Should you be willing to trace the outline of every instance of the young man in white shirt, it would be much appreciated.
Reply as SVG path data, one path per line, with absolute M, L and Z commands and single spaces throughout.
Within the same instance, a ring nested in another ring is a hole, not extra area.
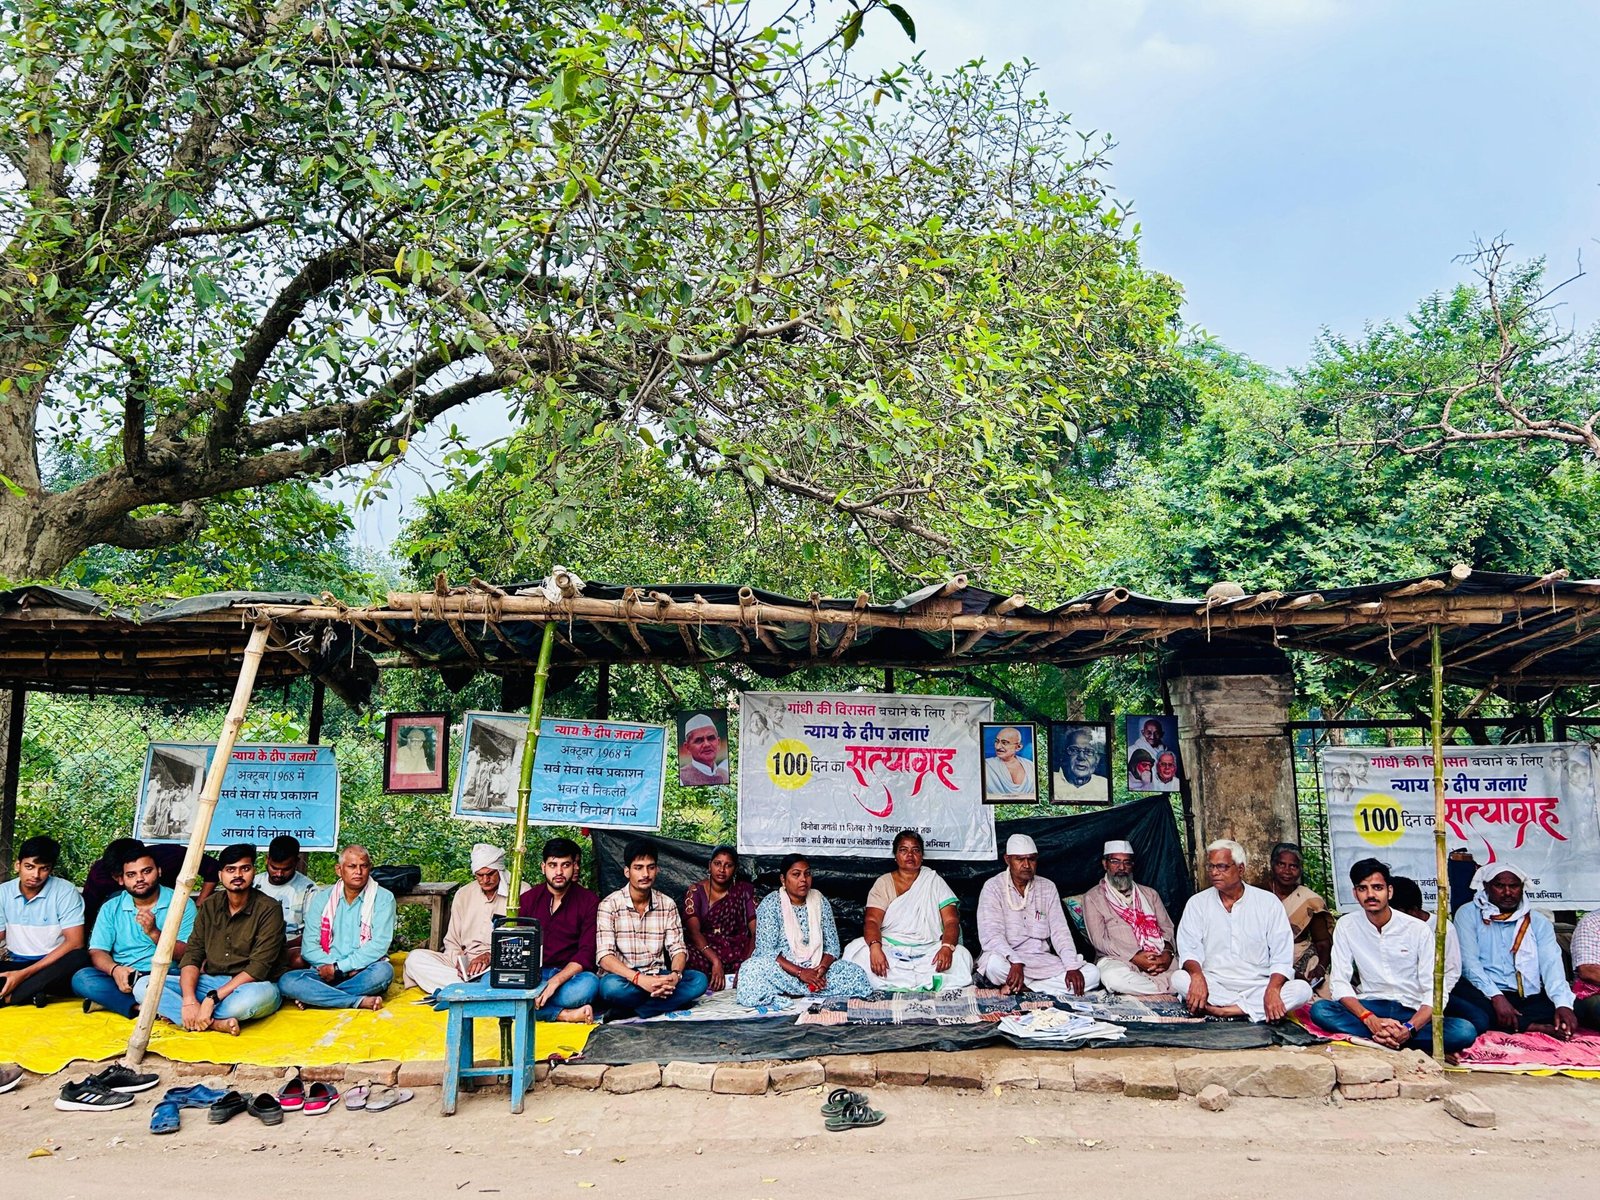
M 280 903 L 283 911 L 290 969 L 300 969 L 306 965 L 301 953 L 306 907 L 315 885 L 311 879 L 299 870 L 301 848 L 297 838 L 281 834 L 270 841 L 266 854 L 266 872 L 256 875 L 254 887 Z
M 1358 861 L 1350 869 L 1353 896 L 1361 910 L 1341 917 L 1334 929 L 1329 985 L 1333 999 L 1315 1001 L 1310 1018 L 1322 1027 L 1347 1035 L 1366 1038 L 1390 1049 L 1430 1046 L 1436 938 L 1426 923 L 1392 908 L 1393 884 L 1389 866 L 1371 858 Z M 1478 1033 L 1469 1021 L 1444 1016 L 1443 1037 L 1446 1053 L 1454 1053 L 1473 1043 Z M 1357 971 L 1360 983 L 1352 982 Z

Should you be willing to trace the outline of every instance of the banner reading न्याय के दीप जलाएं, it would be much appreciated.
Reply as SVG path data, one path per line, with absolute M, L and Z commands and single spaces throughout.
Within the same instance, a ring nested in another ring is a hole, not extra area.
M 556 717 L 542 719 L 530 789 L 528 823 L 657 831 L 661 820 L 667 728 L 660 725 Z M 465 717 L 462 758 L 453 795 L 452 816 L 464 820 L 514 821 L 528 719 L 526 715 L 470 712 Z
M 889 858 L 895 833 L 910 828 L 922 834 L 929 859 L 994 858 L 996 850 L 992 811 L 982 805 L 980 724 L 992 720 L 993 701 L 963 697 L 867 694 L 746 693 L 739 702 L 739 850 L 743 853 L 772 854 L 807 852 L 822 855 Z
M 332 746 L 269 745 L 236 745 L 224 778 L 205 844 L 212 849 L 247 842 L 263 847 L 273 838 L 284 834 L 297 838 L 304 850 L 332 850 L 338 847 L 339 815 L 339 773 Z M 206 775 L 217 746 L 207 743 L 153 743 L 149 746 L 135 817 L 134 836 L 146 842 L 188 843 Z
M 1534 907 L 1583 909 L 1600 905 L 1600 826 L 1589 745 L 1584 742 L 1490 747 L 1445 747 L 1444 756 L 1447 851 L 1466 847 L 1479 865 L 1500 862 L 1516 865 L 1531 877 L 1525 893 Z M 1415 878 L 1431 912 L 1436 900 L 1435 808 L 1432 752 L 1429 748 L 1335 747 L 1321 751 L 1324 794 L 1327 798 L 1334 871 L 1330 887 L 1340 909 L 1351 910 L 1348 870 L 1357 860 L 1370 857 L 1387 863 L 1395 874 Z

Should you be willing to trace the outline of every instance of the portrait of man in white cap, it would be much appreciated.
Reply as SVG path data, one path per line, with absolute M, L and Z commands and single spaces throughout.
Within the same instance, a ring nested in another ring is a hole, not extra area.
M 679 738 L 679 782 L 685 787 L 725 785 L 731 780 L 726 736 L 727 712 L 723 708 L 682 712 L 677 715 Z

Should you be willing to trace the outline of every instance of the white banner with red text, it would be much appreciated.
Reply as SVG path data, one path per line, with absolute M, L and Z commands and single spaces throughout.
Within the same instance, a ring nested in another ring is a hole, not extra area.
M 788 693 L 746 693 L 740 700 L 740 724 L 738 849 L 743 853 L 768 854 L 803 852 L 835 856 L 889 858 L 895 833 L 914 828 L 924 839 L 927 858 L 957 859 L 993 858 L 996 851 L 992 809 L 983 806 L 980 724 L 993 719 L 993 700 L 962 697 L 870 694 Z
M 1529 745 L 1446 747 L 1444 753 L 1447 851 L 1466 849 L 1480 866 L 1498 862 L 1516 865 L 1531 877 L 1525 893 L 1534 907 L 1584 909 L 1600 905 L 1600 831 L 1590 746 L 1582 742 Z M 1432 912 L 1437 888 L 1433 762 L 1431 748 L 1333 747 L 1322 750 L 1321 760 L 1333 858 L 1332 900 L 1340 909 L 1351 909 L 1348 870 L 1358 860 L 1372 856 L 1388 864 L 1394 873 L 1416 879 Z

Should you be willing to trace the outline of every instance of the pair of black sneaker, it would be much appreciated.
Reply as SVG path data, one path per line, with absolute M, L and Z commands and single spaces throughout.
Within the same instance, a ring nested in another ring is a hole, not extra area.
M 114 1111 L 134 1104 L 133 1095 L 154 1087 L 159 1083 L 159 1075 L 134 1072 L 118 1063 L 77 1082 L 69 1082 L 61 1088 L 54 1105 L 56 1109 L 64 1111 Z

